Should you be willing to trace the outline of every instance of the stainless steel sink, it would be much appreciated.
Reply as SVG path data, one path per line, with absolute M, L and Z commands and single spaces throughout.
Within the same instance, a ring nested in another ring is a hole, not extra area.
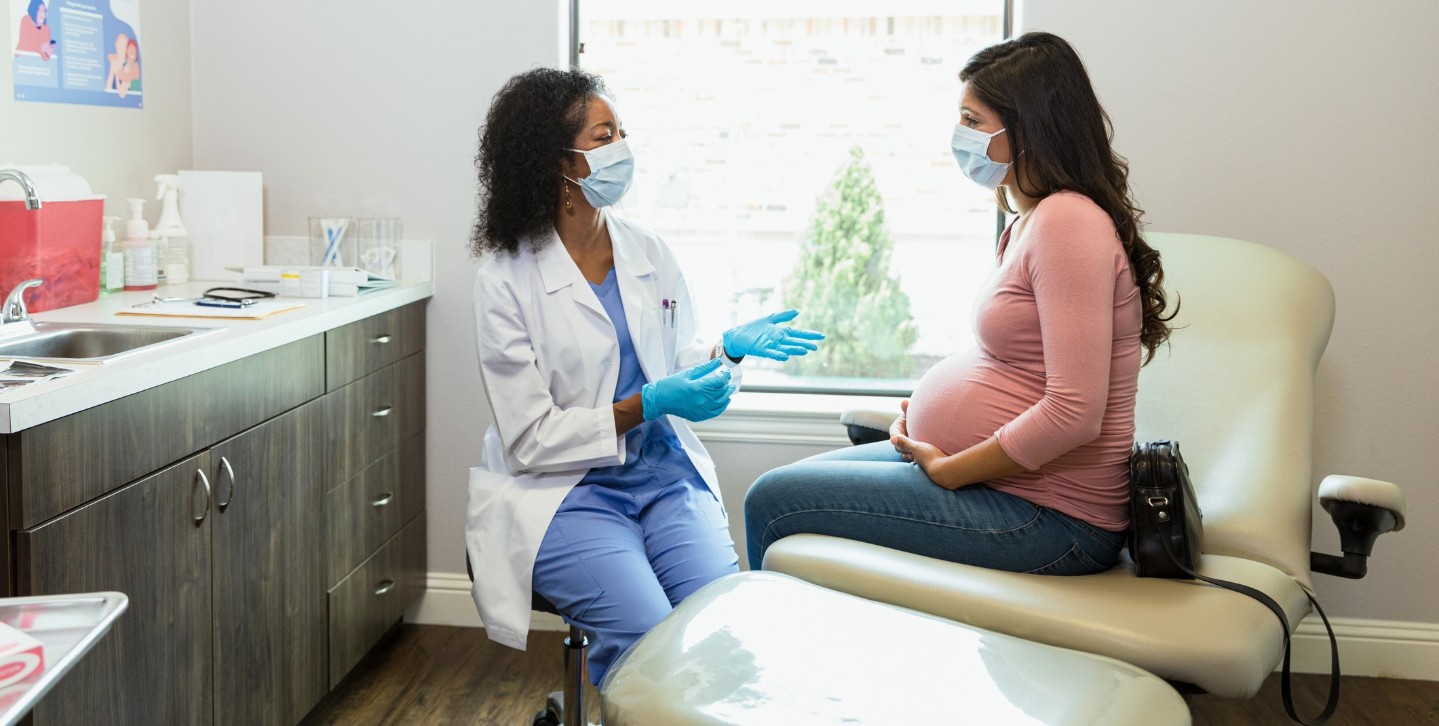
M 0 338 L 0 358 L 44 359 L 77 362 L 105 362 L 147 351 L 182 340 L 188 336 L 213 332 L 218 329 L 203 328 L 35 322 L 34 332 L 12 337 Z

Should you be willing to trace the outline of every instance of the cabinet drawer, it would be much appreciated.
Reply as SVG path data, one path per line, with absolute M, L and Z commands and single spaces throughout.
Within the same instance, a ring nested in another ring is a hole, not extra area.
M 323 340 L 317 335 L 242 359 L 11 435 L 8 466 L 24 484 L 11 493 L 11 525 L 29 528 L 319 396 L 323 388 Z
M 325 333 L 326 357 L 326 391 L 333 391 L 425 348 L 425 309 L 422 301 L 370 317 Z
M 337 583 L 394 534 L 402 525 L 401 452 L 397 451 L 387 455 L 344 484 L 329 492 L 325 499 L 329 549 L 327 585 Z
M 407 405 L 397 394 L 393 368 L 386 368 L 325 396 L 327 459 L 326 473 L 329 489 L 344 483 L 397 447 L 399 422 Z
M 420 563 L 415 553 L 417 546 L 423 552 L 424 518 L 419 516 L 387 542 L 357 569 L 329 591 L 330 683 L 333 689 L 354 666 L 401 616 L 415 594 L 420 577 L 415 569 Z

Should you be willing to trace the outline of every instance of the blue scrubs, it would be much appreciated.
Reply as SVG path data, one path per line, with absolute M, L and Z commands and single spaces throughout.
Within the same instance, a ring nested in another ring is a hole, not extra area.
M 626 434 L 627 461 L 622 465 L 591 469 L 562 502 L 547 530 L 536 557 L 532 587 L 557 607 L 566 621 L 584 628 L 590 639 L 588 662 L 590 679 L 597 686 L 614 660 L 693 591 L 719 577 L 737 571 L 738 565 L 725 511 L 693 466 L 665 416 L 642 424 Z M 591 284 L 616 330 L 621 357 L 615 402 L 637 394 L 646 382 L 630 336 L 613 268 L 600 285 Z

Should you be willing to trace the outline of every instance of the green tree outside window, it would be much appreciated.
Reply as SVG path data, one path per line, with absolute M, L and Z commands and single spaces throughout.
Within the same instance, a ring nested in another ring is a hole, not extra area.
M 796 269 L 784 282 L 783 305 L 801 310 L 800 326 L 825 332 L 827 337 L 818 352 L 785 363 L 786 372 L 806 376 L 902 378 L 912 375 L 914 365 L 909 353 L 917 338 L 908 297 L 889 270 L 893 243 L 886 230 L 882 198 L 862 148 L 855 146 L 849 151 L 849 160 L 826 192 L 819 200 L 810 233 L 804 242 Z

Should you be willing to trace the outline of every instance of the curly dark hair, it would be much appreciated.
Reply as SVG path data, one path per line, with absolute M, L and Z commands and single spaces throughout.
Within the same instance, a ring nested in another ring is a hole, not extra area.
M 1060 37 L 1045 32 L 1031 32 L 977 52 L 959 74 L 979 100 L 998 113 L 1016 151 L 1028 152 L 1014 161 L 1021 172 L 1018 189 L 1029 197 L 1042 198 L 1059 191 L 1073 191 L 1087 196 L 1110 216 L 1131 265 L 1142 303 L 1141 343 L 1145 351 L 1144 365 L 1151 361 L 1158 347 L 1168 340 L 1178 304 L 1166 316 L 1167 298 L 1163 285 L 1164 275 L 1159 252 L 1148 245 L 1141 233 L 1142 210 L 1137 206 L 1128 183 L 1128 162 L 1112 149 L 1113 123 L 1098 101 L 1082 61 L 1072 47 Z M 997 191 L 997 200 L 1008 209 L 1003 189 Z
M 489 253 L 518 254 L 522 239 L 529 237 L 536 248 L 541 244 L 543 233 L 553 226 L 558 209 L 558 198 L 555 192 L 560 166 L 583 126 L 591 98 L 609 93 L 601 77 L 576 69 L 537 68 L 512 77 L 495 95 L 480 133 L 476 164 L 480 189 L 477 218 L 472 232 L 471 249 L 476 257 Z

